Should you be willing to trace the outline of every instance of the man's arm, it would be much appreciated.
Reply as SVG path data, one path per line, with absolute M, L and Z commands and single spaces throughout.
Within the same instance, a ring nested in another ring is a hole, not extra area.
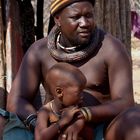
M 18 72 L 13 82 L 11 90 L 9 94 L 8 93 L 7 105 L 7 109 L 8 111 L 16 113 L 20 118 L 24 120 L 26 118 L 31 114 L 37 113 L 36 112 L 36 111 L 32 104 L 33 101 L 38 91 L 38 89 L 40 82 L 41 75 L 40 74 L 40 68 L 39 57 L 37 53 L 37 52 L 39 48 L 37 47 L 32 46 L 25 55 L 22 62 Z
M 103 50 L 104 54 L 105 62 L 104 62 L 108 70 L 108 74 L 110 91 L 111 100 L 104 104 L 94 107 L 90 107 L 92 114 L 92 121 L 96 123 L 107 120 L 112 119 L 117 116 L 120 112 L 128 108 L 129 107 L 134 105 L 133 91 L 132 76 L 132 65 L 131 60 L 125 48 L 122 43 L 112 37 L 113 36 L 108 35 L 105 40 L 104 42 L 104 46 Z

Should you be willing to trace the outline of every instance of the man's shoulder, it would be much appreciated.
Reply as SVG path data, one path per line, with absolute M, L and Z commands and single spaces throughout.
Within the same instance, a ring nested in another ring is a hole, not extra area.
M 30 54 L 37 54 L 35 55 L 39 54 L 40 56 L 40 53 L 48 51 L 47 50 L 47 38 L 45 37 L 36 41 L 29 47 L 28 52 Z
M 117 44 L 122 45 L 124 45 L 121 40 L 110 33 L 99 27 L 97 27 L 97 29 L 99 33 L 100 39 L 102 37 L 103 44 L 104 43 L 106 43 L 110 45 L 116 46 Z
M 35 63 L 39 62 L 40 63 L 44 63 L 46 59 L 50 59 L 50 54 L 48 50 L 47 43 L 47 38 L 43 38 L 41 39 L 40 39 L 36 41 L 31 45 L 26 53 L 25 57 L 24 58 L 29 60 L 33 60 Z
M 103 47 L 102 55 L 103 53 L 106 59 L 106 62 L 116 62 L 117 59 L 118 63 L 120 61 L 122 61 L 130 59 L 130 57 L 127 49 L 125 45 L 122 41 L 110 34 L 107 34 L 106 33 L 105 38 L 103 42 L 103 46 L 102 49 Z
M 42 38 L 38 40 L 35 41 L 31 46 L 31 47 L 36 48 L 41 48 L 46 47 L 47 49 L 46 45 L 47 47 L 47 37 L 43 37 L 45 38 Z
M 109 33 L 107 33 L 104 38 L 103 44 L 105 48 L 110 49 L 107 51 L 111 50 L 110 51 L 120 52 L 122 50 L 126 50 L 126 46 L 125 45 L 121 40 L 114 36 Z

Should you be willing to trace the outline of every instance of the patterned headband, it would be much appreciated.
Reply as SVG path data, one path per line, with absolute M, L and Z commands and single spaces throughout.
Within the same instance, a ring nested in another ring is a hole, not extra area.
M 82 1 L 88 1 L 92 3 L 94 7 L 95 1 L 96 0 L 53 0 L 52 4 L 51 2 L 50 11 L 51 15 L 53 15 L 60 10 L 69 5 L 75 2 Z

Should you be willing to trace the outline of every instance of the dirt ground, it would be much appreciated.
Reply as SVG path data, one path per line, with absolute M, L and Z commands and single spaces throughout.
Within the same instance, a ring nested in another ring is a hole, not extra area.
M 134 92 L 134 96 L 136 103 L 140 104 L 140 40 L 139 40 L 136 38 L 132 37 L 132 54 L 133 68 L 133 84 Z

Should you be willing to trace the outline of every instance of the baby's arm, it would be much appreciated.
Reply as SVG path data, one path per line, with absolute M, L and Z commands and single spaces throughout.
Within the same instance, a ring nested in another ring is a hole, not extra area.
M 48 125 L 49 117 L 49 111 L 46 107 L 42 107 L 39 111 L 37 115 L 37 120 L 35 130 L 35 140 L 48 140 L 53 138 L 57 135 L 59 131 L 59 127 L 57 123 L 51 124 L 50 126 Z
M 65 110 L 64 111 L 62 114 L 61 119 L 56 123 L 54 123 L 49 126 L 48 125 L 49 115 L 49 111 L 46 107 L 42 107 L 39 112 L 37 116 L 37 120 L 35 130 L 35 140 L 51 140 L 56 137 L 55 136 L 59 135 L 59 134 L 63 128 L 67 126 L 71 121 L 72 120 L 75 113 L 79 111 L 79 109 L 75 108 L 76 107 L 72 108 L 69 108 Z

